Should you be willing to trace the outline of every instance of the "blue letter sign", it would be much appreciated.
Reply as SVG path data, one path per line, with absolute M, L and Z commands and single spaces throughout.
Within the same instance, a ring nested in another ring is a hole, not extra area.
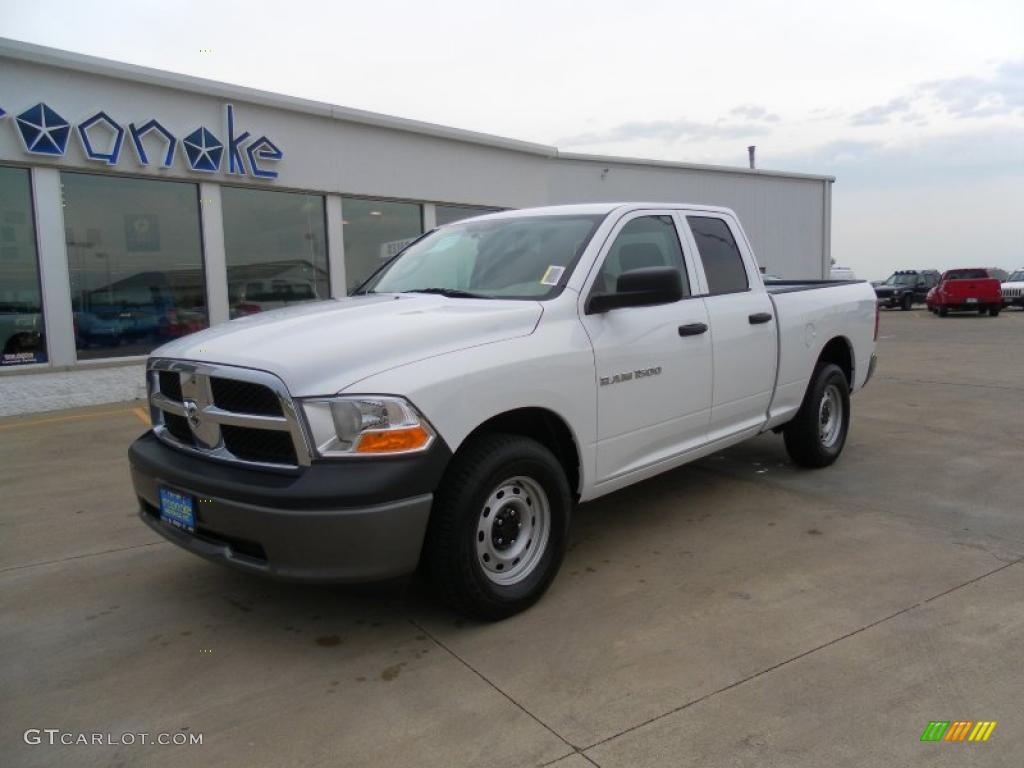
M 268 163 L 280 161 L 283 157 L 282 151 L 266 134 L 250 142 L 251 133 L 246 130 L 236 132 L 234 105 L 226 104 L 224 110 L 228 141 L 226 146 L 207 126 L 200 126 L 181 139 L 188 169 L 205 173 L 218 173 L 227 150 L 226 174 L 242 176 L 251 175 L 258 179 L 276 179 L 279 172 L 263 167 Z M 179 141 L 159 120 L 152 119 L 140 124 L 129 122 L 127 130 L 102 109 L 75 125 L 84 156 L 90 160 L 116 166 L 119 162 L 127 133 L 139 165 L 148 167 L 152 163 L 143 140 L 152 132 L 158 133 L 165 142 L 166 150 L 159 157 L 160 168 L 171 168 Z M 24 149 L 28 153 L 53 157 L 65 157 L 72 125 L 43 101 L 14 116 L 13 124 Z M 9 113 L 0 109 L 0 121 Z M 99 132 L 108 134 L 104 142 Z

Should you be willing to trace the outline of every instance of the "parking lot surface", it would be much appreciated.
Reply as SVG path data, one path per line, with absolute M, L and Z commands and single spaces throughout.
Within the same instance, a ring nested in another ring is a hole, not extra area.
M 1019 766 L 1024 747 L 1024 503 L 1024 312 L 941 318 L 919 311 L 883 312 L 877 377 L 853 401 L 853 423 L 845 453 L 833 468 L 811 472 L 789 464 L 779 436 L 768 435 L 579 508 L 564 569 L 545 598 L 527 613 L 494 625 L 463 621 L 436 604 L 417 582 L 347 589 L 283 585 L 234 573 L 185 553 L 152 533 L 138 519 L 127 470 L 126 446 L 146 428 L 139 402 L 0 420 L 0 691 L 0 751 L 5 765 L 486 766 Z M 56 729 L 69 734 L 202 734 L 202 745 L 26 745 L 27 729 Z M 985 743 L 920 742 L 925 727 L 933 720 L 998 721 Z

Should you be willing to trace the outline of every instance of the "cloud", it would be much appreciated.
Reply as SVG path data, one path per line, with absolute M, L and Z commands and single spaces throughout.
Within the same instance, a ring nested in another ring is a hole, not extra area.
M 986 77 L 960 77 L 934 81 L 923 84 L 923 89 L 933 97 L 948 113 L 961 118 L 1011 114 L 1024 112 L 1024 59 L 1002 63 L 993 75 Z
M 835 175 L 840 183 L 890 187 L 925 184 L 936 184 L 944 187 L 965 181 L 1011 175 L 1024 176 L 1024 146 L 1019 129 L 1008 127 L 993 127 L 894 142 L 841 139 L 808 150 L 779 155 L 766 159 L 766 167 L 776 167 Z
M 920 125 L 924 117 L 919 113 L 929 110 L 942 112 L 958 119 L 1024 114 L 1024 60 L 1002 62 L 992 74 L 984 76 L 964 76 L 925 82 L 916 87 L 912 94 L 895 97 L 885 104 L 873 106 L 852 115 L 848 121 L 855 126 L 883 125 L 896 117 Z
M 780 121 L 779 115 L 775 113 L 769 113 L 765 107 L 758 105 L 741 105 L 731 110 L 728 114 L 754 121 L 761 121 L 775 123 Z
M 652 139 L 670 142 L 681 140 L 698 140 L 747 137 L 767 133 L 768 129 L 762 125 L 719 123 L 708 123 L 679 119 L 675 120 L 629 121 L 601 130 L 564 137 L 556 141 L 557 145 L 565 147 Z
M 891 118 L 900 113 L 907 112 L 911 106 L 911 100 L 906 97 L 896 97 L 885 104 L 874 106 L 853 115 L 850 119 L 851 124 L 859 126 L 883 124 L 888 122 Z

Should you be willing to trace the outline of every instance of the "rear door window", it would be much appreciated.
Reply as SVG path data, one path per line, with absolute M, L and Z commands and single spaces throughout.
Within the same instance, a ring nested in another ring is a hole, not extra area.
M 708 283 L 708 290 L 710 295 L 739 292 L 749 290 L 749 283 L 743 259 L 729 226 L 723 219 L 710 217 L 688 216 L 687 220 L 695 240 Z

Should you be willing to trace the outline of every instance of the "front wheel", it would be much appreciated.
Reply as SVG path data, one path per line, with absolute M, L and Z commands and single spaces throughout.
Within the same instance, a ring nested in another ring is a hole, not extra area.
M 905 294 L 902 299 L 900 307 L 902 311 L 908 311 L 912 309 L 913 300 L 913 296 L 910 294 Z
M 792 459 L 799 465 L 811 468 L 820 468 L 833 464 L 843 450 L 848 431 L 850 416 L 849 386 L 845 375 L 839 367 L 833 364 L 823 364 L 816 368 L 801 406 L 794 419 L 786 425 L 783 432 L 786 449 Z
M 548 449 L 536 441 L 518 435 L 488 434 L 473 438 L 460 448 L 436 495 L 424 552 L 428 574 L 444 600 L 459 612 L 483 620 L 500 620 L 528 608 L 546 591 L 560 567 L 565 548 L 573 498 L 562 466 Z

